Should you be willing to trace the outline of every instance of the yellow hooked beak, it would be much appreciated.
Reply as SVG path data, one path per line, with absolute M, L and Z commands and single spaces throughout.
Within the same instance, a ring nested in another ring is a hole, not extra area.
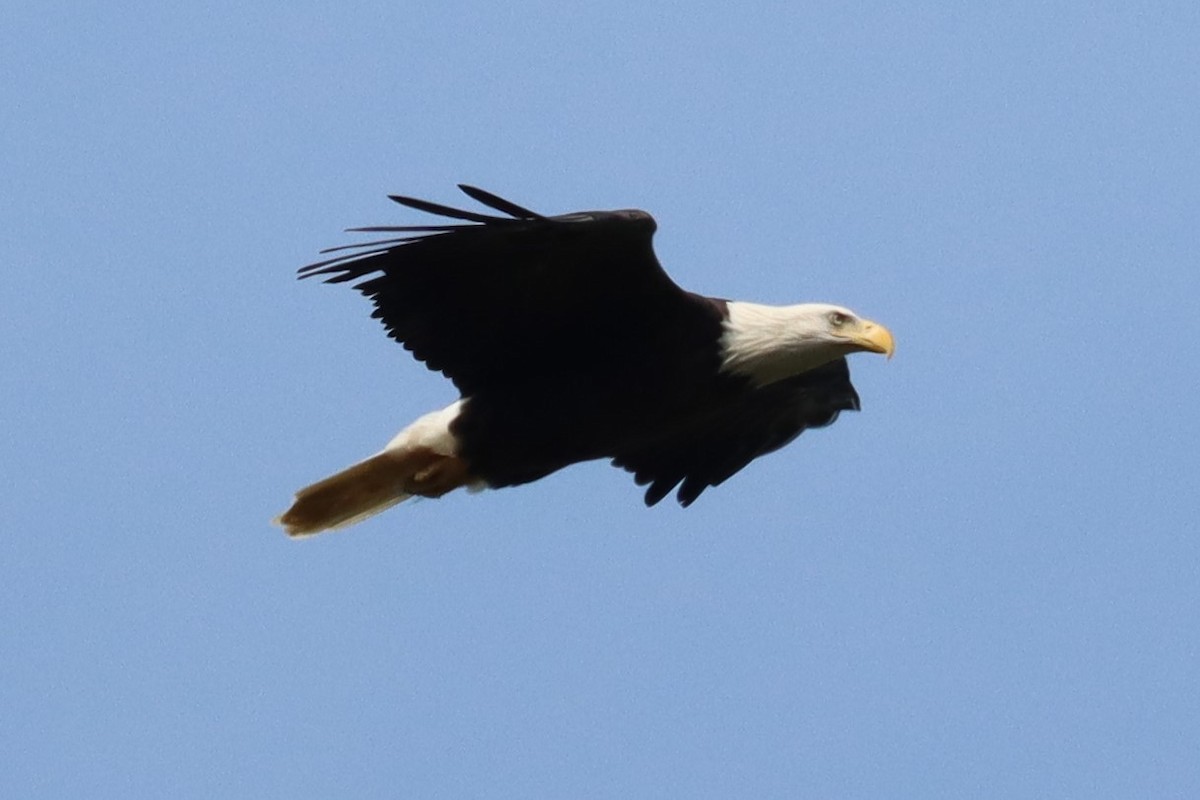
M 895 344 L 893 335 L 887 328 L 880 324 L 869 320 L 861 319 L 855 329 L 845 331 L 844 334 L 852 343 L 866 351 L 885 354 L 889 360 L 893 356 L 895 349 Z

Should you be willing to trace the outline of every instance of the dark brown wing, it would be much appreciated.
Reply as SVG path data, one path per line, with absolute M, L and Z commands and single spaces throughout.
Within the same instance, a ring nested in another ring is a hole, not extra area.
M 583 212 L 547 218 L 483 191 L 463 185 L 463 192 L 509 217 L 492 216 L 403 197 L 391 198 L 406 206 L 460 220 L 468 224 L 362 228 L 354 230 L 399 233 L 400 237 L 341 248 L 344 254 L 301 269 L 301 278 L 322 275 L 331 283 L 369 278 L 354 287 L 372 299 L 390 336 L 404 345 L 416 358 L 451 378 L 465 396 L 513 383 L 530 384 L 594 357 L 609 363 L 625 349 L 635 348 L 639 336 L 694 302 L 666 276 L 653 253 L 651 239 L 656 227 L 652 216 L 640 211 Z
M 689 506 L 707 487 L 719 485 L 758 457 L 783 447 L 807 429 L 827 426 L 835 421 L 842 410 L 859 410 L 859 399 L 851 383 L 846 359 L 839 359 L 814 370 L 758 389 L 746 387 L 724 401 L 716 411 L 686 429 L 670 434 L 668 438 L 643 444 L 615 456 L 613 464 L 632 472 L 638 485 L 648 485 L 645 497 L 646 505 L 655 505 L 682 482 L 676 497 L 683 506 Z

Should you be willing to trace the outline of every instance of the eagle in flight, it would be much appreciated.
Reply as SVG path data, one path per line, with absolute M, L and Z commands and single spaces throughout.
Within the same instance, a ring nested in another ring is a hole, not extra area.
M 842 411 L 860 409 L 845 357 L 861 351 L 893 355 L 894 336 L 884 327 L 840 306 L 816 303 L 776 306 L 705 297 L 682 289 L 662 269 L 652 249 L 655 219 L 640 210 L 588 211 L 546 217 L 475 187 L 462 185 L 462 192 L 501 215 L 458 209 L 408 197 L 391 196 L 398 204 L 453 220 L 424 225 L 357 228 L 353 231 L 395 234 L 391 238 L 330 249 L 339 255 L 300 269 L 300 278 L 320 276 L 328 283 L 359 281 L 353 287 L 371 299 L 388 334 L 429 367 L 446 375 L 460 391 L 460 400 L 415 420 L 377 454 L 297 492 L 293 505 L 276 520 L 291 536 L 306 536 L 356 523 L 412 496 L 437 498 L 457 488 L 498 488 L 531 482 L 574 463 L 603 458 L 632 473 L 652 506 L 677 488 L 677 501 L 687 507 L 707 488 L 719 485 L 758 457 L 783 447 L 805 430 L 830 425 Z

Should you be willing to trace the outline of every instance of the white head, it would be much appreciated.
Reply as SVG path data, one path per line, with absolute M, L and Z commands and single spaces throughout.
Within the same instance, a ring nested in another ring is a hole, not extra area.
M 854 352 L 866 351 L 886 354 L 890 358 L 894 351 L 894 341 L 891 333 L 882 325 L 860 317 L 848 309 L 835 305 L 815 303 L 779 307 L 734 301 L 728 303 L 729 315 L 722 340 L 723 354 L 722 369 L 748 375 L 757 384 L 764 385 L 801 373 Z

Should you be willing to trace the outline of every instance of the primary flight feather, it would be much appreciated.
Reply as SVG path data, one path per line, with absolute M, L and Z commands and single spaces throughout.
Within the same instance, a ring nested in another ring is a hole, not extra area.
M 895 344 L 889 330 L 840 306 L 821 304 L 770 306 L 701 296 L 679 288 L 660 267 L 650 243 L 657 224 L 647 212 L 632 210 L 582 212 L 546 217 L 475 187 L 459 186 L 466 195 L 504 216 L 459 209 L 408 197 L 391 196 L 396 203 L 458 222 L 425 225 L 358 228 L 354 231 L 395 234 L 389 238 L 327 250 L 338 255 L 299 270 L 301 278 L 321 276 L 329 283 L 360 281 L 353 287 L 371 299 L 388 334 L 422 362 L 453 380 L 461 399 L 412 423 L 376 455 L 298 492 L 292 506 L 276 520 L 293 537 L 354 524 L 412 496 L 438 497 L 456 488 L 505 487 L 533 481 L 573 463 L 604 457 L 633 474 L 651 506 L 677 488 L 678 502 L 687 507 L 708 487 L 718 485 L 758 457 L 782 447 L 806 429 L 830 425 L 841 411 L 860 408 L 844 356 L 858 351 L 892 354 Z

